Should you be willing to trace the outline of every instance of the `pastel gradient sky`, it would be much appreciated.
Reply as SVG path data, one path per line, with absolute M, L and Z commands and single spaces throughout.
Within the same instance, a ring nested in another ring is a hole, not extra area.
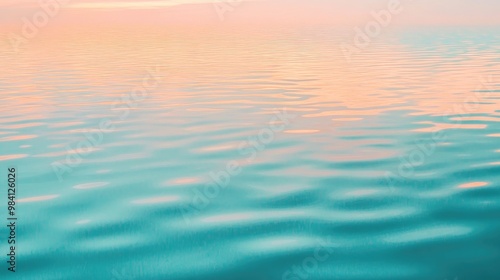
M 143 1 L 133 0 L 58 0 L 63 5 L 57 16 L 59 20 L 67 23 L 90 24 L 97 22 L 124 23 L 178 23 L 217 24 L 221 23 L 214 4 L 219 2 L 219 8 L 228 8 L 223 22 L 227 24 L 236 23 L 264 24 L 283 23 L 358 24 L 370 19 L 370 12 L 385 9 L 392 0 L 244 0 L 147 0 Z M 500 25 L 500 1 L 496 0 L 399 0 L 403 11 L 394 17 L 394 25 Z M 22 17 L 30 18 L 32 14 L 41 8 L 38 0 L 2 0 L 0 4 L 0 23 L 20 23 Z M 52 3 L 56 0 L 43 0 L 42 2 Z

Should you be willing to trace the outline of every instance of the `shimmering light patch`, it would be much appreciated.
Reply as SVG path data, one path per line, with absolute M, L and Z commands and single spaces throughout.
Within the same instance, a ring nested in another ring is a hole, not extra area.
M 360 110 L 351 110 L 347 111 L 327 111 L 318 113 L 308 114 L 307 114 L 302 117 L 311 118 L 327 116 L 334 116 L 339 117 L 348 116 L 352 116 L 356 117 L 361 116 L 367 116 L 376 115 L 377 113 L 378 112 L 367 110 L 366 111 Z
M 192 178 L 181 178 L 175 179 L 171 181 L 165 183 L 165 185 L 173 184 L 176 185 L 181 185 L 197 183 L 201 181 L 200 179 L 195 177 L 190 177 Z
M 318 130 L 288 130 L 284 131 L 284 133 L 293 134 L 312 134 L 317 133 L 320 131 Z
M 48 147 L 50 148 L 60 148 L 64 147 L 64 144 L 53 144 Z
M 210 132 L 218 130 L 222 130 L 227 128 L 226 125 L 223 125 L 213 124 L 209 126 L 192 126 L 184 128 L 184 130 L 194 132 L 200 132 L 198 133 L 206 132 L 210 131 Z M 259 124 L 253 123 L 251 123 L 243 122 L 239 125 L 249 127 L 258 125 Z M 278 124 L 278 122 L 275 123 Z
M 385 209 L 367 210 L 345 211 L 343 215 L 338 218 L 345 222 L 373 222 L 377 220 L 380 221 L 386 221 L 392 219 L 414 216 L 422 211 L 414 207 L 402 207 L 395 209 Z
M 232 145 L 220 145 L 222 146 L 217 146 L 207 147 L 199 149 L 199 151 L 210 151 L 208 152 L 214 151 L 218 151 L 234 149 L 236 147 Z
M 434 240 L 440 238 L 446 238 L 462 236 L 470 233 L 472 230 L 471 228 L 462 226 L 436 226 L 431 228 L 420 229 L 404 232 L 399 234 L 395 234 L 389 237 L 383 239 L 387 242 L 394 243 L 398 243 L 419 242 L 427 240 Z
M 375 160 L 379 160 L 383 159 L 397 155 L 398 154 L 394 151 L 385 151 L 371 150 L 365 149 L 363 153 L 340 154 L 332 156 L 332 159 L 336 161 L 343 162 L 356 161 Z
M 252 218 L 256 215 L 255 214 L 249 213 L 233 213 L 235 214 L 231 214 L 214 216 L 202 219 L 203 222 L 211 223 L 232 222 L 243 222 Z
M 500 133 L 496 133 L 498 134 L 490 134 L 486 136 L 490 137 L 500 137 Z
M 39 137 L 36 135 L 14 135 L 16 136 L 12 136 L 1 138 L 0 141 L 1 142 L 15 141 L 31 139 Z
M 450 120 L 457 121 L 475 121 L 492 122 L 500 122 L 500 118 L 492 117 L 456 117 L 454 118 L 450 118 Z
M 356 190 L 348 192 L 344 195 L 350 196 L 359 197 L 365 196 L 369 196 L 377 193 L 380 191 L 373 189 L 359 189 L 361 190 Z
M 175 202 L 180 200 L 180 197 L 178 196 L 165 196 L 161 197 L 156 197 L 144 199 L 136 200 L 132 201 L 133 204 L 157 204 L 162 203 Z
M 47 196 L 43 196 L 33 197 L 20 199 L 16 202 L 23 203 L 30 202 L 34 202 L 50 200 L 54 199 L 60 196 L 61 195 L 45 195 Z
M 212 112 L 223 111 L 223 109 L 207 108 L 191 108 L 187 109 L 187 111 L 198 112 Z
M 448 142 L 441 142 L 436 144 L 439 146 L 449 146 L 453 144 L 449 142 Z
M 45 124 L 43 123 L 22 123 L 24 124 L 19 124 L 11 125 L 3 127 L 5 129 L 19 129 L 32 127 L 41 126 Z
M 320 246 L 318 240 L 309 237 L 301 236 L 280 236 L 278 237 L 272 237 L 264 238 L 257 240 L 248 242 L 243 246 L 248 249 L 246 250 L 263 252 L 270 251 L 274 252 L 279 251 L 290 251 L 295 250 L 301 248 L 308 248 L 318 246 Z
M 346 122 L 355 121 L 359 121 L 364 119 L 362 118 L 334 118 L 331 120 L 335 122 L 337 121 Z
M 8 155 L 0 156 L 0 161 L 12 160 L 15 159 L 24 158 L 28 156 L 27 154 L 16 154 L 14 155 Z
M 92 220 L 86 219 L 82 220 L 80 220 L 75 223 L 77 224 L 87 224 Z
M 488 126 L 485 124 L 453 124 L 443 123 L 423 122 L 418 122 L 421 124 L 432 124 L 433 126 L 416 129 L 415 129 L 411 131 L 418 132 L 435 132 L 448 129 L 484 129 Z
M 465 188 L 463 189 L 470 188 L 474 188 L 486 186 L 489 184 L 486 182 L 470 182 L 472 183 L 468 183 L 460 185 L 459 188 Z
M 68 127 L 72 126 L 81 125 L 85 123 L 83 122 L 79 122 L 80 121 L 76 122 L 64 122 L 47 125 L 51 128 L 57 128 Z
M 110 183 L 104 182 L 94 182 L 90 183 L 80 184 L 73 187 L 75 189 L 89 189 L 101 187 L 108 185 Z
M 21 145 L 18 147 L 23 148 L 29 148 L 33 146 L 29 145 Z

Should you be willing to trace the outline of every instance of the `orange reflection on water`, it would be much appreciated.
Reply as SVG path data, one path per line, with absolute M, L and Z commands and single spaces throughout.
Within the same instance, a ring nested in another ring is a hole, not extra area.
M 424 122 L 420 122 L 418 123 L 425 124 L 429 124 L 433 126 L 423 128 L 415 129 L 412 131 L 419 132 L 435 132 L 448 129 L 484 129 L 488 126 L 485 124 L 456 124 L 440 123 Z
M 24 158 L 28 156 L 27 154 L 15 154 L 13 155 L 4 155 L 0 156 L 0 161 L 6 161 L 15 159 Z
M 15 136 L 11 136 L 0 138 L 0 142 L 16 141 L 23 140 L 31 139 L 39 137 L 36 135 L 17 135 Z
M 460 188 L 465 189 L 472 188 L 476 188 L 486 186 L 490 183 L 484 182 L 472 182 L 470 183 L 463 184 L 457 187 Z
M 201 181 L 200 178 L 194 177 L 190 178 L 181 178 L 175 179 L 171 181 L 167 182 L 166 183 L 167 186 L 172 185 L 181 185 L 192 184 L 197 183 Z
M 311 134 L 321 132 L 318 130 L 285 130 L 284 133 L 293 134 Z

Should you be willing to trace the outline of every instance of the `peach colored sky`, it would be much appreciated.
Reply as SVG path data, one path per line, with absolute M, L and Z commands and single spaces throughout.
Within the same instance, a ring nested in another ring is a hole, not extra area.
M 274 23 L 329 24 L 363 24 L 371 19 L 370 12 L 386 9 L 390 2 L 399 0 L 253 0 L 147 0 L 143 1 L 131 0 L 42 0 L 41 2 L 53 3 L 57 1 L 64 3 L 53 20 L 63 21 L 67 23 L 90 24 L 103 21 L 113 23 L 181 23 L 211 24 L 252 23 L 270 24 Z M 500 18 L 497 14 L 500 10 L 500 0 L 400 0 L 402 12 L 394 16 L 391 24 L 398 25 L 500 25 Z M 35 12 L 42 10 L 38 0 L 1 0 L 0 5 L 0 24 L 22 24 L 22 17 L 30 19 Z M 214 3 L 218 3 L 219 9 L 227 9 L 221 22 Z

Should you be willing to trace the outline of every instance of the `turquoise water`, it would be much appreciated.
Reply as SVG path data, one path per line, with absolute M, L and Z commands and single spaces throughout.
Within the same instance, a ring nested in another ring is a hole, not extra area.
M 399 279 L 500 279 L 500 34 L 496 30 L 480 29 L 407 30 L 387 32 L 347 59 L 339 46 L 352 43 L 353 34 L 318 28 L 294 30 L 214 30 L 192 31 L 143 30 L 139 32 L 101 31 L 81 31 L 59 36 L 48 34 L 32 41 L 18 53 L 13 54 L 5 44 L 0 52 L 1 128 L 0 136 L 2 176 L 6 177 L 6 167 L 13 166 L 18 169 L 18 270 L 14 278 L 2 265 L 1 279 L 239 279 L 243 280 L 300 279 L 378 280 Z M 7 253 L 7 242 L 2 241 L 0 249 Z

